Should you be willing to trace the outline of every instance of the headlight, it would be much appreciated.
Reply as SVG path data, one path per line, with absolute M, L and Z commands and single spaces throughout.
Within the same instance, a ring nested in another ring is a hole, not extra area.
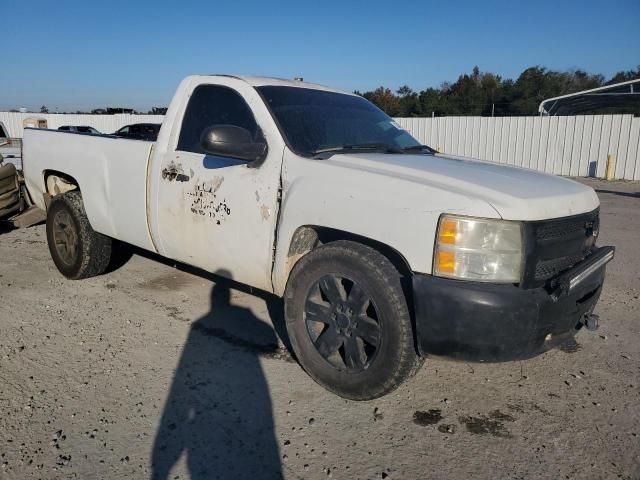
M 521 224 L 517 222 L 447 215 L 442 215 L 439 220 L 434 261 L 434 274 L 438 276 L 487 282 L 506 283 L 516 283 L 520 281 L 522 262 L 522 241 Z

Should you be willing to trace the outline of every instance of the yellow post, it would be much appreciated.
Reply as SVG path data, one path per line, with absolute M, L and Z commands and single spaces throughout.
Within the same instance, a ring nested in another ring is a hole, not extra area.
M 606 180 L 610 181 L 614 179 L 615 175 L 615 156 L 611 154 L 607 154 L 606 175 Z

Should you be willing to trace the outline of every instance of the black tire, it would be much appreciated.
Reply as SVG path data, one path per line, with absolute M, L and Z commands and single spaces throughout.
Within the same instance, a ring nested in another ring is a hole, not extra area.
M 94 231 L 91 226 L 85 212 L 82 197 L 80 191 L 72 191 L 53 198 L 47 211 L 46 229 L 48 244 L 51 256 L 58 270 L 66 277 L 70 279 L 82 279 L 102 274 L 110 263 L 112 240 L 108 237 Z
M 327 389 L 343 397 L 354 400 L 369 400 L 385 395 L 395 389 L 418 370 L 422 363 L 415 350 L 410 314 L 401 284 L 401 275 L 388 259 L 376 250 L 351 241 L 336 241 L 317 248 L 298 261 L 289 277 L 285 293 L 285 315 L 287 330 L 294 351 L 301 365 L 314 380 Z

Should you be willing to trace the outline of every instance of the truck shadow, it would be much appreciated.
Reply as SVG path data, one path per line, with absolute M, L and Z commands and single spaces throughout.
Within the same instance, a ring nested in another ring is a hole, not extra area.
M 197 480 L 220 478 L 247 479 L 251 478 L 280 479 L 282 475 L 279 451 L 275 434 L 271 399 L 265 376 L 260 363 L 260 356 L 276 354 L 279 349 L 275 331 L 255 316 L 250 310 L 230 304 L 230 283 L 219 279 L 211 291 L 211 310 L 192 324 L 177 367 L 155 438 L 152 455 L 152 479 L 169 479 L 172 468 L 184 454 L 190 478 Z

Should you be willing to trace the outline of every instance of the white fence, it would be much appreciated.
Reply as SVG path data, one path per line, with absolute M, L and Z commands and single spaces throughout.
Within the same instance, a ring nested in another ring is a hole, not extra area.
M 594 115 L 589 116 L 541 117 L 450 117 L 428 118 L 396 118 L 397 122 L 412 133 L 419 141 L 431 146 L 444 153 L 478 158 L 483 160 L 520 166 L 560 175 L 605 177 L 607 155 L 615 156 L 615 179 L 640 180 L 640 118 L 635 118 L 631 115 Z M 0 112 L 0 120 L 6 127 L 10 136 L 22 138 L 24 120 L 29 118 L 46 119 L 48 128 L 57 128 L 63 125 L 91 125 L 103 133 L 110 133 L 127 124 L 144 122 L 162 123 L 163 115 L 130 115 L 126 114 L 104 115 L 46 114 Z
M 23 137 L 24 121 L 28 119 L 47 120 L 47 128 L 56 129 L 61 126 L 68 125 L 72 125 L 91 126 L 104 133 L 112 133 L 123 126 L 135 123 L 161 123 L 164 117 L 161 115 L 136 115 L 126 114 L 104 115 L 76 114 L 44 114 L 30 113 L 0 112 L 0 122 L 4 124 L 8 131 L 7 133 L 12 137 L 19 138 Z
M 420 141 L 444 153 L 472 157 L 499 163 L 515 165 L 560 175 L 605 177 L 607 155 L 613 155 L 616 161 L 615 179 L 640 180 L 640 118 L 635 118 L 631 115 L 594 115 L 587 116 L 543 117 L 450 117 L 428 118 L 396 118 L 395 120 Z

